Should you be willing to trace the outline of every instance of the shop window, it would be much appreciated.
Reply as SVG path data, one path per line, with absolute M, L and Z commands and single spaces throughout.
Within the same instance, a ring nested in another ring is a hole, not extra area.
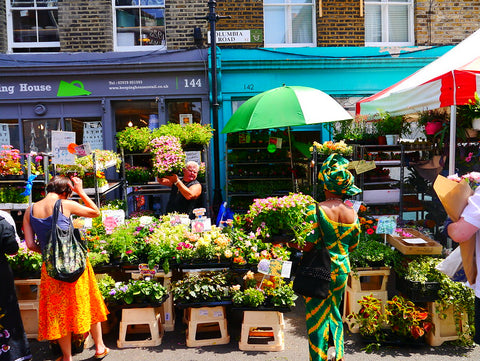
M 114 8 L 115 46 L 116 51 L 153 50 L 166 49 L 165 24 L 165 0 L 112 0 Z
M 296 47 L 316 46 L 315 27 L 315 0 L 264 0 L 264 22 L 265 46 L 274 46 L 279 47 L 283 46 Z
M 51 152 L 51 130 L 60 130 L 60 119 L 42 119 L 40 120 L 23 120 L 24 152 Z
M 97 118 L 65 118 L 65 130 L 75 132 L 76 144 L 90 144 L 91 150 L 98 149 L 103 150 L 103 134 L 104 136 L 103 130 L 102 123 L 101 119 Z
M 365 3 L 365 46 L 405 46 L 414 45 L 414 4 L 413 0 L 367 0 Z
M 201 123 L 201 101 L 167 101 L 168 122 L 172 123 L 181 124 L 183 125 L 189 123 Z
M 58 20 L 58 6 L 57 1 L 45 0 L 7 0 L 7 9 L 8 46 L 10 52 L 35 52 L 39 51 L 43 52 L 48 51 L 54 52 L 59 51 L 60 43 L 59 43 Z
M 20 149 L 19 132 L 18 120 L 0 120 L 0 146 L 5 145 L 10 145 L 16 149 Z
M 112 106 L 115 114 L 116 132 L 118 132 L 130 126 L 145 127 L 149 126 L 149 121 L 151 117 L 158 117 L 158 105 L 157 101 L 143 100 L 141 101 L 120 101 L 112 102 Z

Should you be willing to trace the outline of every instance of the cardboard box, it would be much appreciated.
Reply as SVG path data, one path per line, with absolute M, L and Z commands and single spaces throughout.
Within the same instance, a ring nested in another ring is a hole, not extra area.
M 404 232 L 411 234 L 413 237 L 410 238 L 419 238 L 425 241 L 427 243 L 417 244 L 410 244 L 404 240 L 409 239 L 409 238 L 396 235 L 387 235 L 387 241 L 398 250 L 403 254 L 408 255 L 438 255 L 442 253 L 442 245 L 428 237 L 422 233 L 414 229 L 408 228 L 404 228 Z

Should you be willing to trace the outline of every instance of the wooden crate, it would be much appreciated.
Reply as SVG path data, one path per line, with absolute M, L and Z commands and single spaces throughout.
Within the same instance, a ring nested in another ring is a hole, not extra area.
M 446 311 L 446 315 L 445 319 L 440 318 L 436 310 L 437 306 L 437 302 L 428 302 L 428 310 L 432 319 L 433 327 L 432 329 L 426 336 L 427 343 L 431 346 L 438 346 L 442 345 L 446 341 L 453 341 L 459 339 L 456 328 L 455 321 L 453 313 L 453 306 L 450 306 Z M 463 332 L 464 325 L 466 325 L 468 321 L 468 318 L 466 314 L 463 314 L 461 318 L 460 325 L 460 332 Z
M 414 238 L 420 238 L 427 242 L 423 244 L 410 244 L 404 241 L 404 237 L 393 235 L 387 235 L 387 241 L 404 255 L 440 255 L 442 252 L 442 245 L 428 237 L 422 233 L 414 229 L 409 228 L 405 228 L 404 231 L 413 235 Z

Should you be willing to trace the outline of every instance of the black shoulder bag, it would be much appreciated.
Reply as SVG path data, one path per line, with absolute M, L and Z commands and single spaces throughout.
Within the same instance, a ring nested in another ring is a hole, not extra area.
M 322 299 L 327 298 L 329 291 L 331 279 L 331 261 L 329 252 L 325 245 L 323 239 L 321 249 L 315 248 L 308 252 L 304 252 L 303 256 L 297 269 L 293 283 L 293 290 L 297 293 L 304 296 Z M 317 215 L 317 223 L 319 219 L 319 213 L 318 204 L 316 205 Z
M 69 227 L 65 230 L 59 227 L 57 223 L 61 205 L 61 200 L 57 200 L 54 207 L 52 222 L 52 229 L 48 237 L 48 241 L 42 253 L 48 275 L 57 280 L 71 283 L 76 281 L 83 273 L 86 267 L 87 249 L 85 244 L 78 229 L 75 229 L 69 217 Z

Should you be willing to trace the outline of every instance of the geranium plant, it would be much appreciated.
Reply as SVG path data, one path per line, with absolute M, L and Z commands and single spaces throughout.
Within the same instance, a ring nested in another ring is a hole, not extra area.
M 266 239 L 271 239 L 272 235 L 282 234 L 286 233 L 292 235 L 292 241 L 296 242 L 300 245 L 304 245 L 306 236 L 313 230 L 313 223 L 306 222 L 308 206 L 316 203 L 311 196 L 300 193 L 291 193 L 287 196 L 281 197 L 270 197 L 262 199 L 255 199 L 253 204 L 251 204 L 248 212 L 248 216 L 252 224 L 252 229 L 260 231 L 262 235 Z
M 0 176 L 11 175 L 22 175 L 23 173 L 20 151 L 14 148 L 10 145 L 2 145 L 0 152 Z
M 178 139 L 173 136 L 162 136 L 151 139 L 148 148 L 153 156 L 152 162 L 153 164 L 153 171 L 156 176 L 161 177 L 181 172 L 185 165 L 186 156 Z

